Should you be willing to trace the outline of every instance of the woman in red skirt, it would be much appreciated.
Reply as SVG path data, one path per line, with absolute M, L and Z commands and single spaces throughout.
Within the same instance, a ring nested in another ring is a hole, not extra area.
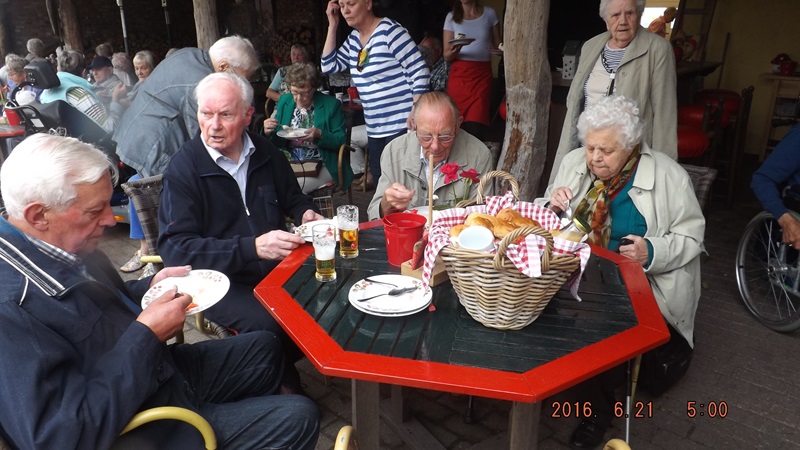
M 452 64 L 448 81 L 447 92 L 455 101 L 463 118 L 463 129 L 481 139 L 490 119 L 490 110 L 491 90 L 493 78 L 490 57 L 490 49 L 496 49 L 501 42 L 499 22 L 497 14 L 493 8 L 481 5 L 478 0 L 455 0 L 452 11 L 446 17 L 443 36 L 445 59 Z

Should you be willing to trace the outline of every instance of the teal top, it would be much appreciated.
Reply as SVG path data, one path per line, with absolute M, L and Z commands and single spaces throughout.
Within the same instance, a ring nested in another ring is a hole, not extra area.
M 313 103 L 314 107 L 314 126 L 322 131 L 322 137 L 313 143 L 319 148 L 324 165 L 330 173 L 333 180 L 339 184 L 338 161 L 339 148 L 346 142 L 345 120 L 340 103 L 336 98 L 317 91 L 314 95 Z M 286 148 L 288 141 L 277 136 L 277 130 L 281 129 L 281 125 L 290 125 L 296 105 L 292 94 L 285 94 L 280 97 L 276 107 L 276 118 L 279 125 L 270 136 L 271 141 L 281 148 Z M 353 173 L 349 163 L 349 152 L 345 152 L 345 159 L 343 163 L 344 179 L 343 190 L 348 189 L 353 179 Z
M 635 172 L 627 182 L 611 201 L 609 208 L 612 222 L 610 238 L 608 248 L 613 251 L 618 250 L 620 240 L 627 235 L 645 236 L 647 229 L 647 224 L 643 215 L 638 211 L 629 195 L 629 191 L 633 185 L 632 181 L 635 177 Z M 652 262 L 653 252 L 652 244 L 646 239 L 648 250 L 648 256 L 647 267 Z

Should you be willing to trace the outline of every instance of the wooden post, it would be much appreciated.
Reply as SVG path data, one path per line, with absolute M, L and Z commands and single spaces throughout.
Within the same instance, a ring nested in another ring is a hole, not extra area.
M 213 43 L 219 39 L 218 16 L 217 18 L 216 2 L 213 0 L 193 0 L 197 39 L 197 47 L 201 49 L 208 50 Z
M 65 49 L 80 51 L 83 51 L 81 29 L 79 24 L 74 0 L 60 0 L 59 13 L 63 31 L 63 40 L 65 45 Z
M 3 57 L 9 53 L 9 50 L 6 45 L 7 40 L 6 39 L 7 28 L 6 27 L 6 21 L 11 19 L 7 13 L 8 8 L 6 3 L 0 1 L 0 57 Z M 4 64 L 4 60 L 0 60 L 0 63 Z
M 498 167 L 511 173 L 520 181 L 520 198 L 530 200 L 537 196 L 537 187 L 541 178 L 547 155 L 547 136 L 551 90 L 551 76 L 546 45 L 550 0 L 508 0 L 505 18 L 505 31 L 504 42 L 507 108 L 507 116 L 505 140 Z

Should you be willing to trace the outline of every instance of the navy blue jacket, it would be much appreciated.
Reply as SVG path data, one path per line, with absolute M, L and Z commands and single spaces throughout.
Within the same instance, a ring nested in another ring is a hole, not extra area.
M 303 193 L 287 159 L 271 142 L 259 135 L 248 133 L 256 148 L 249 163 L 245 205 L 235 180 L 215 163 L 209 155 L 198 133 L 193 139 L 184 144 L 171 160 L 164 174 L 159 213 L 159 228 L 158 251 L 167 266 L 191 264 L 194 269 L 213 269 L 227 274 L 233 284 L 246 285 L 250 292 L 280 261 L 262 260 L 256 254 L 255 238 L 272 230 L 286 230 L 285 221 L 287 216 L 299 221 L 306 210 L 319 211 L 311 198 Z M 231 289 L 230 295 L 238 289 Z
M 107 449 L 135 413 L 148 407 L 168 405 L 188 407 L 196 411 L 184 390 L 184 378 L 175 366 L 169 347 L 160 342 L 149 328 L 135 320 L 139 312 L 123 303 L 120 292 L 138 304 L 151 279 L 124 283 L 105 255 L 97 252 L 82 260 L 92 279 L 86 277 L 78 270 L 43 253 L 9 222 L 0 217 L 0 366 L 0 430 L 14 449 Z M 175 421 L 161 421 L 155 430 L 172 436 Z
M 756 196 L 766 210 L 773 214 L 774 218 L 779 218 L 788 211 L 782 199 L 781 191 L 784 185 L 800 185 L 800 125 L 792 128 L 781 141 L 752 177 L 751 187 Z

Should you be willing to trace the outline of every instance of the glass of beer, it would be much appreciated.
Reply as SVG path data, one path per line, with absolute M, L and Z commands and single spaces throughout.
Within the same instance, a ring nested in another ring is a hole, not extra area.
M 336 242 L 335 229 L 330 223 L 312 226 L 312 240 L 315 254 L 316 264 L 316 281 L 325 282 L 336 280 L 335 263 L 335 252 Z
M 358 248 L 359 216 L 359 210 L 357 206 L 353 205 L 342 205 L 337 208 L 337 224 L 339 232 L 340 247 L 339 254 L 344 259 L 349 259 L 357 257 L 359 253 Z

